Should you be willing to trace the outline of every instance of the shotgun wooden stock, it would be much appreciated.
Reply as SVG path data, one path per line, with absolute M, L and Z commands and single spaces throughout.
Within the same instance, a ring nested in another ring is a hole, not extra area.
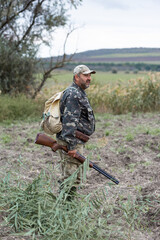
M 49 147 L 55 152 L 59 149 L 64 150 L 62 151 L 68 152 L 68 150 L 66 146 L 61 145 L 57 143 L 57 141 L 46 135 L 42 133 L 38 133 L 36 137 L 35 143 L 38 144 L 43 145 Z M 100 168 L 95 164 L 90 161 L 89 163 L 89 167 L 93 168 L 100 173 L 112 181 L 117 184 L 119 183 L 119 181 L 109 174 Z M 86 159 L 86 158 L 77 152 L 75 158 L 78 160 L 83 164 Z
M 59 149 L 64 150 L 62 151 L 68 152 L 68 150 L 66 146 L 61 145 L 57 143 L 57 141 L 46 135 L 42 133 L 38 133 L 36 138 L 35 143 L 38 144 L 43 145 L 49 147 L 55 152 Z M 77 152 L 75 158 L 79 160 L 82 164 L 85 160 L 85 159 L 82 155 Z M 92 164 L 89 166 L 92 167 Z
M 76 133 L 76 137 L 81 140 L 85 142 L 87 142 L 89 140 L 89 136 L 85 134 L 84 134 L 81 132 L 77 130 Z

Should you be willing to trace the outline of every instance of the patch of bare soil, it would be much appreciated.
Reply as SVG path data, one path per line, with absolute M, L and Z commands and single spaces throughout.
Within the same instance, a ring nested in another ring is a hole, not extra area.
M 135 240 L 160 240 L 160 210 L 159 206 L 160 198 L 160 131 L 158 131 L 160 124 L 160 114 L 142 114 L 138 115 L 114 116 L 106 117 L 102 116 L 97 118 L 97 127 L 96 131 L 92 136 L 86 146 L 85 152 L 85 156 L 89 155 L 92 161 L 104 170 L 114 176 L 120 181 L 119 185 L 112 185 L 111 187 L 107 184 L 111 181 L 93 169 L 89 170 L 87 182 L 82 190 L 84 194 L 106 186 L 109 196 L 114 202 L 118 201 L 120 194 L 124 199 L 130 196 L 138 201 L 139 197 L 140 198 L 151 202 L 148 212 L 143 217 L 144 222 L 147 223 L 147 229 L 143 230 L 138 230 L 134 232 L 130 239 Z M 40 131 L 39 127 L 39 123 L 20 123 L 17 125 L 13 124 L 12 126 L 4 127 L 0 126 L 0 131 L 1 135 L 0 140 L 0 177 L 3 178 L 10 172 L 17 177 L 26 181 L 31 182 L 44 168 L 49 175 L 52 170 L 56 173 L 54 177 L 57 182 L 60 174 L 58 159 L 59 160 L 58 153 L 54 153 L 48 148 L 34 144 L 36 134 Z M 14 237 L 13 230 L 6 226 L 2 225 L 4 215 L 0 215 L 0 240 L 8 240 L 17 239 L 15 240 L 30 239 L 26 237 Z

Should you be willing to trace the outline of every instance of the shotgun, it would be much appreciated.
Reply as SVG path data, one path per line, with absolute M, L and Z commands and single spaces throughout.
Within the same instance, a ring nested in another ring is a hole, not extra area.
M 64 150 L 62 151 L 68 152 L 67 146 L 65 146 L 58 144 L 56 140 L 53 139 L 45 134 L 41 133 L 38 133 L 36 137 L 35 143 L 38 144 L 43 145 L 49 147 L 55 152 L 59 149 Z M 116 184 L 119 184 L 119 181 L 109 174 L 100 168 L 95 164 L 90 161 L 89 162 L 89 167 L 93 168 L 94 169 L 112 181 Z M 77 151 L 75 158 L 81 162 L 82 164 L 87 159 L 79 153 Z

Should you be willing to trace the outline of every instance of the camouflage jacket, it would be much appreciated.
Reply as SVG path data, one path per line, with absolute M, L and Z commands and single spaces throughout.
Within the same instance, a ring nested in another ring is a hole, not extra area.
M 65 90 L 61 100 L 60 103 L 60 108 L 62 125 L 63 127 L 61 132 L 57 134 L 57 138 L 66 142 L 69 150 L 73 150 L 78 143 L 83 144 L 84 142 L 80 140 L 75 137 L 75 131 L 78 130 L 85 134 L 90 136 L 94 131 L 95 129 L 95 119 L 92 108 L 91 107 L 86 94 L 84 90 L 79 87 L 78 85 L 73 82 L 73 84 Z

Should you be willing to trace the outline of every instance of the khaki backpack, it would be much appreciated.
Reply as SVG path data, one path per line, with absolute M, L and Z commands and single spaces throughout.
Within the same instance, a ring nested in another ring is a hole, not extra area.
M 48 134 L 52 135 L 57 133 L 61 131 L 62 129 L 62 124 L 60 118 L 60 101 L 62 97 L 64 91 L 60 92 L 59 92 L 54 95 L 49 99 L 45 102 L 45 105 L 43 115 L 43 120 L 42 120 L 40 125 L 43 130 Z
M 45 105 L 43 114 L 43 118 L 40 125 L 43 130 L 48 134 L 52 135 L 60 132 L 62 129 L 61 117 L 60 112 L 60 101 L 62 97 L 65 90 L 60 92 L 59 92 L 55 94 L 49 99 L 45 102 Z M 76 90 L 78 90 L 74 87 L 69 86 L 71 87 L 68 88 L 72 88 Z

